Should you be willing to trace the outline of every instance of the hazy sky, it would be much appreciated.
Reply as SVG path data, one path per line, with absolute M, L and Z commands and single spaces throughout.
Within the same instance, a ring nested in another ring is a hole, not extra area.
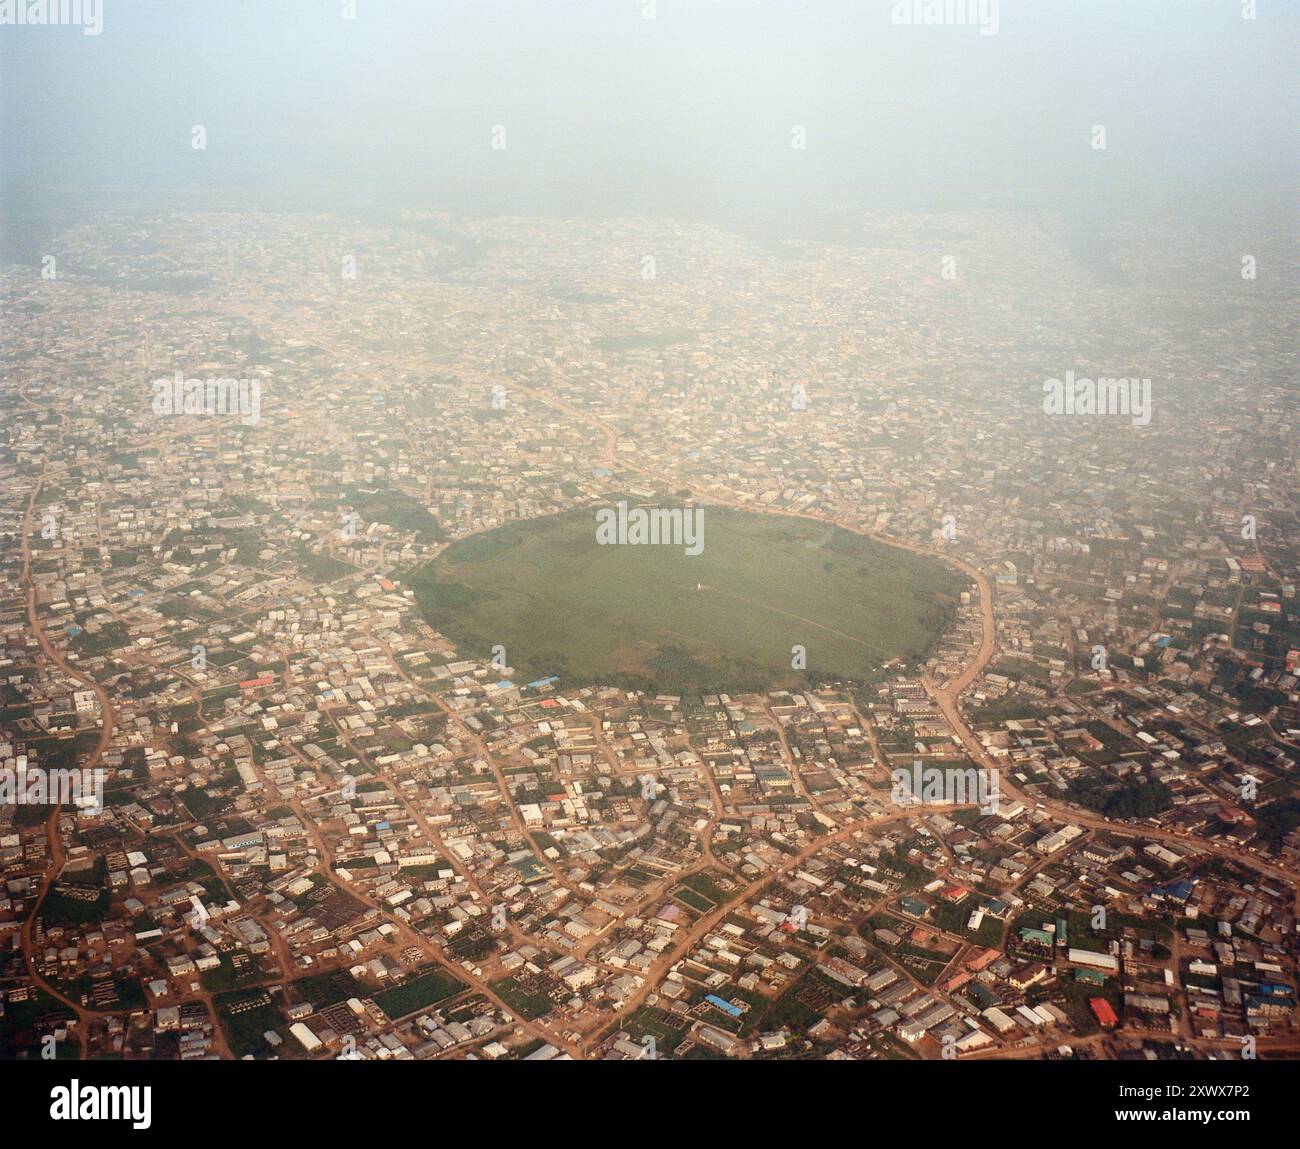
M 1228 187 L 1294 187 L 1298 3 L 1259 0 L 1256 20 L 1242 20 L 1240 0 L 999 0 L 996 36 L 972 28 L 893 25 L 890 0 L 657 0 L 657 18 L 642 19 L 642 0 L 357 0 L 355 21 L 340 18 L 341 0 L 103 0 L 103 31 L 96 37 L 68 27 L 0 27 L 0 167 L 8 188 L 71 184 L 84 187 L 264 189 L 283 206 L 328 207 L 332 198 L 456 203 L 491 210 L 648 210 L 683 202 L 759 203 L 782 197 L 861 200 L 884 188 L 892 199 L 1002 192 L 1134 196 L 1164 187 L 1195 198 Z M 1089 146 L 1094 123 L 1108 129 L 1104 154 Z M 506 128 L 506 150 L 492 151 L 489 133 L 498 123 Z M 208 130 L 207 151 L 189 146 L 195 123 Z M 807 149 L 790 147 L 792 126 L 806 126 Z

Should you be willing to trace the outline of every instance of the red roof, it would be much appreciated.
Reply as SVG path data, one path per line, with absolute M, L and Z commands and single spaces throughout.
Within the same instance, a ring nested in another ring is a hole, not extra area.
M 1094 997 L 1088 1002 L 1098 1020 L 1103 1027 L 1114 1027 L 1118 1022 L 1118 1018 L 1108 1001 L 1100 997 Z
M 241 681 L 239 685 L 241 689 L 245 689 L 266 686 L 272 684 L 275 680 L 274 674 L 268 674 L 259 677 Z

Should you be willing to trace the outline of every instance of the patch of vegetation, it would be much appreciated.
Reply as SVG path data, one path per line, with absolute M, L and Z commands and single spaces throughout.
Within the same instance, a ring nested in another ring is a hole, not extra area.
M 409 494 L 390 486 L 370 487 L 355 485 L 346 489 L 345 498 L 363 521 L 383 523 L 401 530 L 414 532 L 422 542 L 431 542 L 443 538 L 444 534 L 437 520 L 423 503 Z
M 373 994 L 373 1000 L 390 1019 L 396 1019 L 427 1008 L 455 994 L 464 988 L 462 983 L 440 971 L 431 970 L 398 986 Z
M 82 925 L 101 922 L 108 912 L 110 899 L 106 888 L 94 891 L 81 887 L 76 887 L 63 883 L 55 883 L 40 906 L 40 915 L 46 926 L 61 925 Z
M 596 543 L 594 507 L 512 525 L 454 543 L 409 580 L 424 618 L 469 655 L 486 655 L 496 643 L 504 644 L 521 681 L 557 674 L 568 685 L 606 684 L 679 693 L 795 687 L 832 679 L 871 681 L 889 658 L 918 659 L 926 653 L 951 618 L 966 580 L 935 558 L 916 555 L 837 528 L 790 516 L 704 507 L 703 551 L 689 556 L 682 545 L 603 546 Z M 808 670 L 791 669 L 791 647 L 807 645 Z
M 1173 804 L 1172 797 L 1167 787 L 1159 781 L 1143 777 L 1133 777 L 1117 780 L 1098 770 L 1089 772 L 1070 781 L 1068 792 L 1071 800 L 1106 817 L 1129 820 L 1149 818 L 1170 808 Z

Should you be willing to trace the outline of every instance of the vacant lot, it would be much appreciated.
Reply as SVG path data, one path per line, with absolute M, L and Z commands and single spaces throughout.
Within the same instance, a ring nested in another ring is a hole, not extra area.
M 400 985 L 374 994 L 373 1001 L 391 1019 L 399 1018 L 427 1008 L 465 988 L 461 983 L 440 971 L 430 971 Z
M 414 588 L 427 621 L 457 643 L 463 656 L 486 659 L 498 643 L 506 648 L 506 659 L 524 681 L 556 673 L 566 686 L 600 683 L 673 691 L 765 689 L 835 679 L 869 679 L 892 657 L 922 657 L 951 616 L 965 580 L 936 559 L 905 552 L 843 530 L 795 518 L 707 507 L 704 511 L 703 552 L 693 556 L 674 545 L 596 545 L 594 508 L 512 525 L 456 543 L 414 577 Z M 806 669 L 792 668 L 792 647 L 806 649 Z

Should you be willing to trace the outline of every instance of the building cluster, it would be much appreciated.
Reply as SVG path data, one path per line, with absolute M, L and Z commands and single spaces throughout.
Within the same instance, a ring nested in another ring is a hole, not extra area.
M 9 326 L 0 358 L 0 774 L 101 771 L 97 802 L 0 805 L 0 1051 L 36 1057 L 47 1037 L 89 1054 L 191 1058 L 1142 1057 L 1295 1055 L 1300 869 L 1300 653 L 1294 404 L 1267 291 L 1204 312 L 1222 289 L 1136 246 L 1126 289 L 1099 283 L 1050 229 L 1028 254 L 1010 221 L 973 212 L 931 231 L 908 220 L 889 249 L 812 246 L 798 258 L 705 226 L 409 217 L 390 228 L 284 216 L 103 219 L 64 234 L 55 281 L 14 266 L 0 272 Z M 424 619 L 418 573 L 455 539 L 626 494 L 805 516 L 950 559 L 970 580 L 936 645 L 887 665 L 877 679 L 753 693 L 672 694 L 519 675 L 487 650 L 461 649 Z M 1154 377 L 1150 425 L 1044 414 L 1041 383 L 1068 368 Z M 259 411 L 158 413 L 151 382 L 183 376 L 258 381 Z M 1177 300 L 1137 327 L 1133 299 L 1168 289 Z M 936 780 L 935 789 L 899 796 L 899 773 Z M 962 279 L 941 279 L 937 251 L 956 251 Z M 980 266 L 1015 266 L 1017 275 L 977 287 Z M 1104 363 L 1092 362 L 1096 330 L 1113 332 Z

